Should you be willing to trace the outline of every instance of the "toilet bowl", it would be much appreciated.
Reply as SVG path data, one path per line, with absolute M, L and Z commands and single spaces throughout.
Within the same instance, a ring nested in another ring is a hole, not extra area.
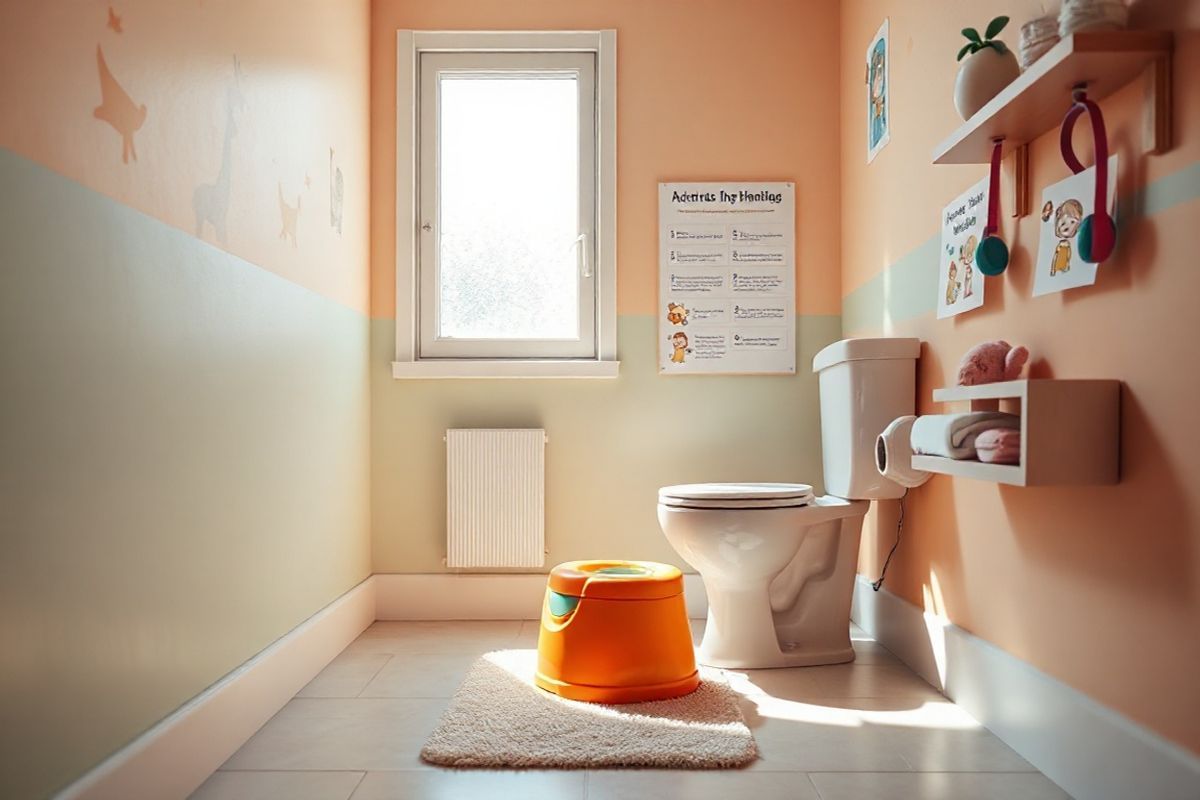
M 658 518 L 668 542 L 701 575 L 709 601 L 708 623 L 697 656 L 701 664 L 719 667 L 752 668 L 819 665 L 853 660 L 848 625 L 862 519 L 869 504 L 827 496 L 814 497 L 810 486 L 799 484 L 699 484 L 663 488 L 659 493 Z
M 820 350 L 812 364 L 819 377 L 824 482 L 830 494 L 815 497 L 811 486 L 795 483 L 720 483 L 671 486 L 659 490 L 658 517 L 663 533 L 681 557 L 701 575 L 709 599 L 708 625 L 697 655 L 700 663 L 716 667 L 757 668 L 831 664 L 853 660 L 849 626 L 862 520 L 872 499 L 900 498 L 906 489 L 878 473 L 875 458 L 875 439 L 896 418 L 913 414 L 915 403 L 915 364 L 921 341 L 910 338 L 845 339 Z

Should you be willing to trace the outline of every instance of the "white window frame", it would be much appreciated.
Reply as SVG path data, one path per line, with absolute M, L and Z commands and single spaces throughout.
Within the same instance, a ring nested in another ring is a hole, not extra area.
M 616 34 L 613 30 L 574 32 L 481 32 L 400 30 L 397 34 L 397 175 L 396 262 L 396 354 L 392 375 L 397 378 L 614 377 L 618 376 L 616 314 Z M 421 141 L 420 132 L 420 58 L 423 53 L 591 53 L 595 59 L 595 227 L 590 239 L 595 287 L 595 345 L 589 357 L 500 357 L 469 358 L 422 355 L 421 343 L 421 211 L 418 182 Z
M 478 53 L 423 52 L 419 54 L 418 139 L 419 156 L 417 181 L 420 225 L 418 244 L 419 276 L 418 353 L 421 358 L 474 358 L 493 359 L 596 358 L 597 352 L 595 337 L 595 316 L 597 301 L 594 246 L 596 181 L 595 122 L 595 56 L 590 52 L 542 52 Z M 441 154 L 439 137 L 442 80 L 455 74 L 494 75 L 523 75 L 532 78 L 572 77 L 578 92 L 578 191 L 579 213 L 566 244 L 562 256 L 574 258 L 578 291 L 578 328 L 570 338 L 544 339 L 450 338 L 440 335 L 439 241 L 442 228 L 439 211 Z

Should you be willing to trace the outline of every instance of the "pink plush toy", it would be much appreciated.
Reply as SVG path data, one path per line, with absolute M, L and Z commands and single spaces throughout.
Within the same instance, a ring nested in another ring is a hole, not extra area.
M 966 353 L 960 363 L 957 382 L 961 387 L 1017 379 L 1029 356 L 1028 350 L 1023 346 L 1012 347 L 1005 341 L 1000 340 L 978 344 Z

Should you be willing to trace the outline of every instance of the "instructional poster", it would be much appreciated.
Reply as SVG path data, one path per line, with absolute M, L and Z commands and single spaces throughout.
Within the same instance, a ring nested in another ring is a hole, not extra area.
M 985 177 L 949 204 L 942 212 L 941 247 L 937 288 L 937 318 L 942 319 L 982 306 L 984 299 L 984 276 L 977 272 L 974 262 L 976 250 L 985 230 L 988 212 L 990 178 Z
M 795 374 L 795 253 L 794 184 L 773 182 L 769 183 L 660 183 L 659 371 L 665 374 Z

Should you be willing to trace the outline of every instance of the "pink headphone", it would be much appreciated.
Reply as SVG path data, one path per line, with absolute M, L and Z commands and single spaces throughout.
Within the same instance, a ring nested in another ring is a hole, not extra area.
M 1071 140 L 1075 121 L 1084 111 L 1088 112 L 1093 132 L 1096 161 L 1096 173 L 1093 212 L 1082 221 L 1076 236 L 1080 255 L 1085 262 L 1100 263 L 1110 256 L 1115 246 L 1116 236 L 1115 224 L 1108 212 L 1108 144 L 1104 122 L 1099 107 L 1089 99 L 1083 89 L 1076 89 L 1073 93 L 1073 102 L 1064 119 L 1060 135 L 1060 147 L 1064 161 L 1076 175 L 1085 169 L 1074 153 Z

